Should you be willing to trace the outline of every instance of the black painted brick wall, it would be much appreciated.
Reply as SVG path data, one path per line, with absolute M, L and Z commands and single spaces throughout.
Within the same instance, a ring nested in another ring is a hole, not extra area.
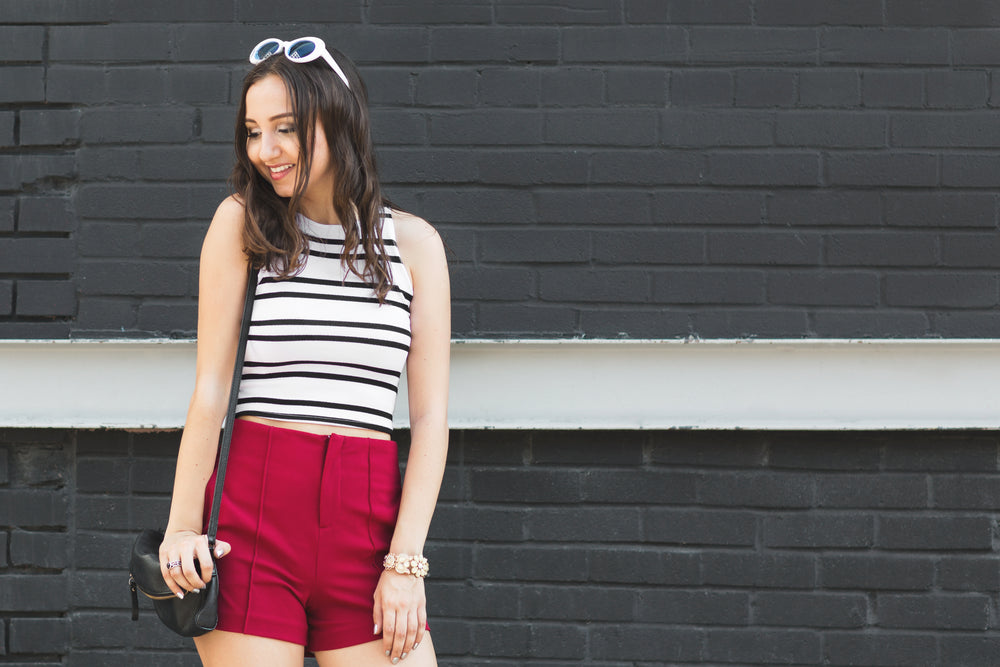
M 917 433 L 605 432 L 456 431 L 452 433 L 450 461 L 427 549 L 433 571 L 428 583 L 430 620 L 442 665 L 777 665 L 992 665 L 1000 649 L 998 531 L 1000 435 L 986 432 Z M 134 531 L 165 520 L 179 433 L 39 430 L 0 430 L 0 664 L 88 667 L 198 665 L 190 644 L 163 631 L 147 604 L 138 624 L 128 621 L 127 553 Z
M 225 190 L 234 110 L 245 54 L 261 37 L 319 34 L 357 59 L 369 84 L 384 178 L 395 201 L 437 223 L 452 249 L 456 336 L 733 337 L 989 337 L 998 335 L 998 207 L 1000 71 L 1000 11 L 992 0 L 853 0 L 849 2 L 786 0 L 377 0 L 223 1 L 3 0 L 0 34 L 0 337 L 193 335 L 198 251 L 205 225 Z

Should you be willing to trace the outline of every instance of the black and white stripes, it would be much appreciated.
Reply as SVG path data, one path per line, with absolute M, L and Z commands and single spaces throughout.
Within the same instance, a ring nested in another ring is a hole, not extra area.
M 383 304 L 379 304 L 372 287 L 342 266 L 343 230 L 339 225 L 324 225 L 300 216 L 299 222 L 310 241 L 309 257 L 301 273 L 287 279 L 278 279 L 273 272 L 260 271 L 236 416 L 259 416 L 277 420 L 332 424 L 388 432 L 392 431 L 392 416 L 398 385 L 410 345 L 410 303 L 412 299 L 412 281 L 398 254 L 391 214 L 386 210 L 383 225 L 383 239 L 391 264 L 393 286 Z

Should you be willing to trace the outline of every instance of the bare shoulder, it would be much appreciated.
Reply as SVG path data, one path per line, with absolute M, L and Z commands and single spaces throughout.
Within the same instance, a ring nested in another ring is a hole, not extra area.
M 436 264 L 444 260 L 443 243 L 436 229 L 424 219 L 409 213 L 393 209 L 392 218 L 396 233 L 396 237 L 401 257 L 408 268 L 420 267 L 429 263 Z
M 234 196 L 229 196 L 219 204 L 214 215 L 203 244 L 202 253 L 203 260 L 228 262 L 237 262 L 243 257 L 242 246 L 242 232 L 244 220 L 244 208 L 242 202 Z

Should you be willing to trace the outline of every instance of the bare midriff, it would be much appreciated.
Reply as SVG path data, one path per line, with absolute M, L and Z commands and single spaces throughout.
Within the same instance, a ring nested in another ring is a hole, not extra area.
M 385 440 L 391 439 L 389 434 L 379 431 L 327 424 L 296 422 L 270 419 L 257 416 L 242 416 L 237 418 L 278 428 L 290 429 L 322 435 L 329 435 L 334 434 L 349 437 L 354 437 Z

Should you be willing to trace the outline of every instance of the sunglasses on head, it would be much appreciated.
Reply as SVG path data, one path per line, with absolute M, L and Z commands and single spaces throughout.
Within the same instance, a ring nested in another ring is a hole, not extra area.
M 350 85 L 346 76 L 327 49 L 322 39 L 315 37 L 301 37 L 288 42 L 275 38 L 269 38 L 262 41 L 252 49 L 248 60 L 254 65 L 282 51 L 288 59 L 294 62 L 310 62 L 322 57 L 331 67 L 350 90 Z

